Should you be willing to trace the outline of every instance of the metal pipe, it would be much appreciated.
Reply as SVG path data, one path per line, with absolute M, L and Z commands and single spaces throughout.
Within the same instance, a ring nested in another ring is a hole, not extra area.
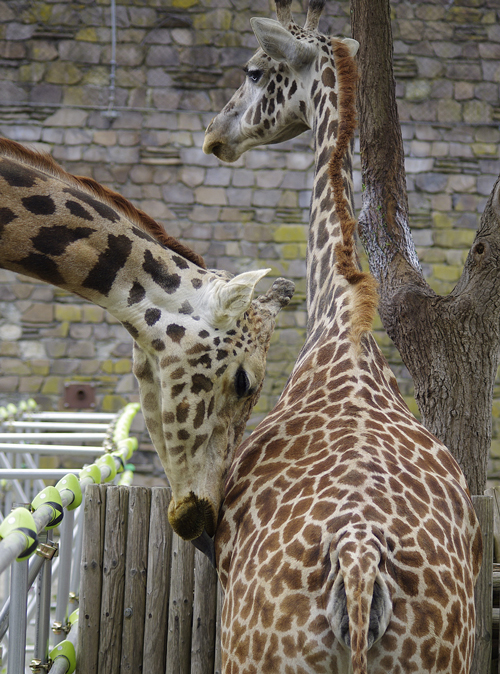
M 34 555 L 30 561 L 28 575 L 28 590 L 31 588 L 45 560 L 38 555 Z M 9 627 L 10 617 L 10 596 L 8 596 L 0 613 L 0 641 L 2 640 Z
M 27 622 L 26 611 L 28 584 L 28 561 L 26 560 L 13 564 L 11 576 L 11 601 L 12 605 L 10 613 L 10 620 L 8 660 L 8 672 L 14 674 L 24 672 L 25 666 L 26 632 Z
M 72 431 L 79 428 L 79 431 L 104 432 L 108 430 L 110 424 L 94 423 L 80 423 L 61 421 L 38 421 L 14 421 L 9 423 L 9 427 L 22 431 L 28 429 L 36 429 L 36 433 L 41 433 L 47 430 Z M 18 439 L 22 440 L 23 436 Z
M 109 435 L 106 433 L 81 433 L 77 432 L 73 433 L 12 433 L 5 432 L 7 433 L 0 433 L 0 442 L 5 441 L 12 441 L 16 440 L 20 442 L 25 442 L 33 440 L 38 440 L 64 442 L 68 441 L 79 442 L 83 440 L 92 440 L 97 441 L 106 439 Z
M 31 454 L 67 455 L 71 455 L 77 457 L 92 458 L 103 453 L 103 446 L 89 446 L 59 445 L 31 444 L 0 443 L 0 452 L 7 451 L 11 451 L 14 453 L 25 453 L 27 448 Z
M 37 607 L 35 625 L 35 636 L 34 659 L 40 661 L 41 664 L 46 664 L 48 661 L 50 622 L 50 609 L 52 574 L 52 557 L 45 559 L 42 568 L 38 577 L 37 590 Z M 43 548 L 44 544 L 50 547 L 53 543 L 49 539 L 47 533 L 41 537 L 40 542 Z
M 70 581 L 72 561 L 73 536 L 74 520 L 74 511 L 65 511 L 65 516 L 61 524 L 61 529 L 59 547 L 59 562 L 58 587 L 55 617 L 56 626 L 64 626 L 66 622 L 70 588 Z M 62 630 L 54 633 L 54 643 L 57 644 L 65 638 L 65 634 Z M 74 563 L 80 563 L 75 557 Z

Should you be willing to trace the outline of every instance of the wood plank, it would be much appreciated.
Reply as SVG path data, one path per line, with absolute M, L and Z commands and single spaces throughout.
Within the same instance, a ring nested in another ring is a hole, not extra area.
M 191 653 L 191 674 L 213 674 L 214 670 L 216 622 L 217 587 L 217 572 L 204 554 L 196 549 L 195 554 L 193 619 Z
M 144 634 L 143 667 L 142 671 L 149 674 L 165 674 L 166 664 L 168 616 L 171 571 L 172 541 L 173 533 L 167 517 L 168 507 L 170 500 L 170 490 L 162 487 L 153 487 L 151 491 L 151 502 L 149 531 L 148 564 Z
M 121 650 L 122 644 L 121 640 L 123 623 L 123 604 L 125 577 L 125 561 L 129 492 L 129 488 L 124 486 L 109 486 L 107 490 L 106 503 L 106 526 L 104 534 L 103 573 L 101 605 L 101 617 L 98 674 L 120 674 Z
M 86 488 L 84 503 L 84 515 L 82 537 L 82 550 L 80 584 L 79 601 L 79 622 L 77 656 L 77 671 L 89 674 L 96 674 L 98 670 L 98 663 L 102 573 L 102 562 L 104 542 L 106 489 L 101 485 L 91 485 Z
M 191 637 L 191 630 L 193 606 L 194 574 L 194 556 L 195 548 L 190 542 L 184 541 L 174 533 L 172 544 L 172 562 L 168 626 L 166 674 L 185 674 L 190 671 Z
M 222 618 L 222 611 L 224 599 L 224 592 L 220 583 L 218 580 L 217 587 L 217 598 L 216 621 L 215 655 L 214 670 L 214 674 L 221 674 L 222 670 L 221 634 Z
M 150 506 L 151 490 L 143 487 L 129 487 L 128 520 L 125 581 L 121 661 L 121 674 L 139 674 L 142 670 L 144 627 L 146 600 L 147 575 L 148 555 L 148 536 L 150 516 Z
M 493 497 L 493 535 L 494 557 L 494 562 L 500 562 L 500 486 L 496 486 L 485 490 L 485 495 Z
M 470 674 L 484 674 L 490 671 L 492 634 L 492 580 L 493 558 L 493 498 L 489 496 L 473 496 L 472 498 L 475 510 L 480 524 L 483 537 L 483 563 L 475 588 L 476 620 L 476 645 Z

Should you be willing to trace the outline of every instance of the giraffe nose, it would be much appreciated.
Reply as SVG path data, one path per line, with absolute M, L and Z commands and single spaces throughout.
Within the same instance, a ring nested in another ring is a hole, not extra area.
M 213 504 L 206 498 L 198 499 L 194 493 L 190 493 L 189 496 L 183 498 L 176 503 L 172 497 L 169 505 L 168 514 L 169 521 L 173 529 L 179 536 L 185 540 L 192 540 L 200 537 L 204 531 L 210 536 L 214 536 L 216 525 L 216 510 Z

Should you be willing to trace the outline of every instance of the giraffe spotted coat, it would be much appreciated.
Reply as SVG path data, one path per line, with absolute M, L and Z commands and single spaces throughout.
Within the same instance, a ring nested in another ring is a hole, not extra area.
M 316 29 L 324 1 L 311 0 L 304 29 L 294 24 L 288 0 L 278 0 L 278 22 L 254 18 L 251 23 L 261 48 L 246 66 L 246 81 L 207 129 L 204 150 L 231 162 L 251 147 L 291 137 L 310 127 L 315 139 L 315 177 L 312 195 L 308 252 L 308 337 L 277 406 L 238 450 L 230 471 L 216 537 L 218 569 L 225 592 L 222 639 L 224 674 L 350 674 L 401 674 L 420 673 L 468 674 L 474 647 L 474 584 L 481 563 L 482 539 L 465 480 L 450 452 L 412 416 L 400 394 L 395 379 L 369 331 L 376 302 L 376 288 L 371 276 L 360 271 L 355 254 L 351 175 L 356 42 L 322 36 Z

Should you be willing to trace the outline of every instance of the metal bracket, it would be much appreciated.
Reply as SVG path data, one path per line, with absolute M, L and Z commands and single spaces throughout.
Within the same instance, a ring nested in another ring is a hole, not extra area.
M 75 408 L 79 409 L 84 408 L 92 408 L 96 406 L 95 389 L 93 385 L 85 384 L 72 384 L 66 383 L 64 391 L 64 408 Z
M 29 666 L 33 673 L 36 674 L 42 672 L 48 672 L 52 665 L 52 661 L 50 660 L 46 663 L 44 665 L 40 659 L 34 659 L 30 662 Z
M 61 622 L 57 621 L 54 621 L 54 622 L 51 629 L 54 634 L 60 634 L 62 633 L 67 634 L 70 632 L 72 625 L 69 623 L 65 623 L 64 626 Z
M 40 543 L 36 550 L 36 554 L 48 560 L 50 560 L 58 556 L 59 552 L 59 545 L 56 543 L 50 543 Z

